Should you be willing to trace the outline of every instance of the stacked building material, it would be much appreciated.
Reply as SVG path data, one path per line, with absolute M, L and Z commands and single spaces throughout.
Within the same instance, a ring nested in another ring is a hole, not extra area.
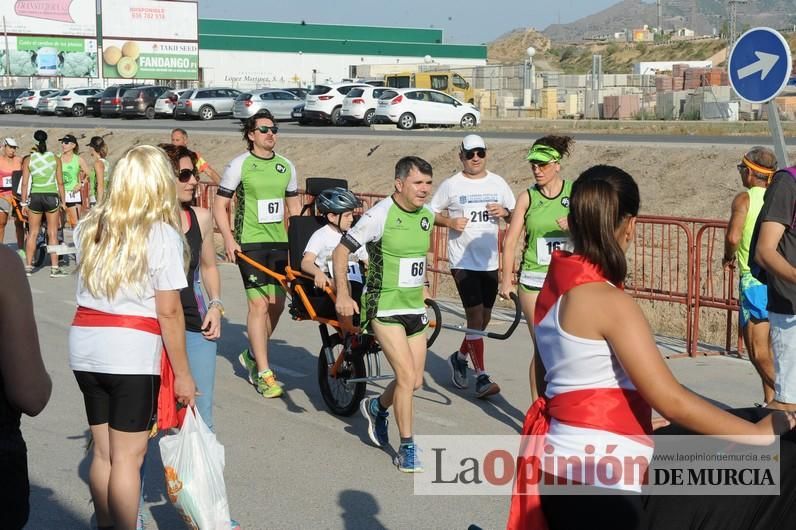
M 603 100 L 603 117 L 606 119 L 630 119 L 636 116 L 640 110 L 640 98 L 636 95 L 621 95 L 617 96 L 605 96 Z

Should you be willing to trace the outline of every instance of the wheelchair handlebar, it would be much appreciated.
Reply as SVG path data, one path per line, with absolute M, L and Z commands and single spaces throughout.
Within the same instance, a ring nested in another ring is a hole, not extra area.
M 432 326 L 433 330 L 431 334 L 427 339 L 427 347 L 431 347 L 436 340 L 443 326 L 442 321 L 441 311 L 438 305 L 434 300 L 430 299 L 425 299 L 425 304 L 430 308 L 431 308 L 434 314 L 434 322 Z

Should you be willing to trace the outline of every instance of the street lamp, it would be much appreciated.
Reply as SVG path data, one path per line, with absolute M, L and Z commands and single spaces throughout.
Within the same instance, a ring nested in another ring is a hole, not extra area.
M 533 57 L 535 56 L 536 52 L 535 48 L 531 46 L 526 49 L 527 59 L 525 65 L 524 87 L 523 94 L 523 107 L 530 107 L 533 103 L 533 92 L 535 88 L 535 78 L 533 61 Z

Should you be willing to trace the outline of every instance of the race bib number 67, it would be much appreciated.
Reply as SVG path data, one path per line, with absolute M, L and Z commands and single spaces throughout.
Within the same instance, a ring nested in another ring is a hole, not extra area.
M 420 287 L 424 284 L 426 260 L 424 256 L 420 258 L 404 258 L 400 259 L 398 285 L 399 287 L 410 288 Z
M 266 199 L 266 200 L 257 200 L 258 216 L 258 223 L 275 223 L 280 222 L 284 219 L 283 206 L 283 199 Z

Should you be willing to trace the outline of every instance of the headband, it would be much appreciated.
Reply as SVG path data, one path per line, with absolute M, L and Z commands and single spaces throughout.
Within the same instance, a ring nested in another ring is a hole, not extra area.
M 772 177 L 776 171 L 775 169 L 766 168 L 755 163 L 749 160 L 745 155 L 742 160 L 743 164 L 749 169 L 754 171 L 766 177 Z

